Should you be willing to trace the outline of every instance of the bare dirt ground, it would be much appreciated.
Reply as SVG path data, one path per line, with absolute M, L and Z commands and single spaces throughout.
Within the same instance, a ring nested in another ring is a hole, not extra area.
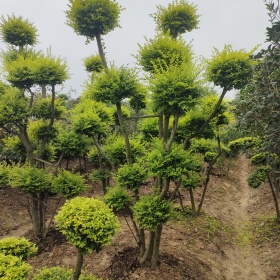
M 167 223 L 163 229 L 160 260 L 158 268 L 153 270 L 148 267 L 139 267 L 137 263 L 137 251 L 136 244 L 129 228 L 130 222 L 120 215 L 121 229 L 118 235 L 113 239 L 112 244 L 106 247 L 98 254 L 93 253 L 86 256 L 84 266 L 84 271 L 106 279 L 181 280 L 265 280 L 280 279 L 280 269 L 278 264 L 280 255 L 280 227 L 273 221 L 274 210 L 271 196 L 268 186 L 264 185 L 256 190 L 250 189 L 247 183 L 247 177 L 251 168 L 245 156 L 241 156 L 236 160 L 223 164 L 222 169 L 230 172 L 221 172 L 221 169 L 212 176 L 203 209 L 203 214 L 196 218 L 178 218 Z M 24 195 L 17 190 L 3 187 L 0 191 L 1 210 L 0 221 L 0 237 L 13 236 L 25 236 L 30 237 L 30 222 L 25 206 L 27 201 Z M 50 236 L 40 248 L 40 253 L 29 260 L 35 271 L 43 267 L 50 267 L 59 265 L 72 268 L 75 262 L 75 249 L 58 233 L 51 231 Z M 101 191 L 100 185 L 91 188 L 88 194 L 92 196 L 100 195 Z M 189 196 L 187 192 L 182 192 L 185 204 L 189 205 Z M 198 202 L 201 190 L 197 190 L 196 197 Z

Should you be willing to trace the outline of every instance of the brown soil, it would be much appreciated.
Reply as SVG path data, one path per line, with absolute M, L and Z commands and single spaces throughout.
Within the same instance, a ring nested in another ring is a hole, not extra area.
M 272 199 L 267 184 L 256 190 L 248 188 L 247 181 L 250 167 L 245 156 L 241 156 L 236 160 L 223 164 L 212 177 L 206 197 L 202 215 L 196 218 L 179 218 L 164 225 L 159 263 L 156 269 L 145 266 L 139 267 L 137 260 L 137 251 L 136 243 L 130 230 L 131 222 L 120 215 L 121 229 L 110 245 L 106 247 L 100 252 L 87 255 L 84 262 L 84 272 L 93 274 L 104 279 L 179 280 L 261 280 L 280 279 L 280 269 L 278 265 L 280 254 L 280 228 L 269 218 L 275 214 Z M 75 249 L 65 241 L 64 237 L 53 228 L 44 242 L 40 242 L 32 237 L 30 223 L 26 208 L 27 198 L 16 189 L 4 188 L 0 190 L 1 207 L 0 224 L 0 237 L 13 236 L 26 236 L 34 242 L 40 244 L 39 253 L 29 260 L 35 271 L 43 267 L 62 266 L 73 268 L 76 254 Z M 101 187 L 97 185 L 89 191 L 89 195 L 95 196 L 101 194 Z M 187 192 L 183 192 L 184 203 L 189 206 L 189 196 Z M 198 203 L 201 190 L 197 190 L 196 195 Z M 51 204 L 51 208 L 55 208 L 55 200 Z

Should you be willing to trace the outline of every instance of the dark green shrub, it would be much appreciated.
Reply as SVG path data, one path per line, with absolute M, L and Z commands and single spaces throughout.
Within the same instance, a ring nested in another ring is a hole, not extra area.
M 154 231 L 158 225 L 162 224 L 168 221 L 171 216 L 171 204 L 163 199 L 161 202 L 157 196 L 143 196 L 133 207 L 133 212 L 141 228 L 146 228 L 152 231 Z
M 53 190 L 55 190 L 55 192 L 60 194 L 67 198 L 71 198 L 79 194 L 85 190 L 86 189 L 85 180 L 82 176 L 78 174 L 74 174 L 69 171 L 65 170 L 59 170 L 58 174 L 57 176 L 53 178 L 52 182 Z
M 112 208 L 114 212 L 124 209 L 129 206 L 131 202 L 131 198 L 128 193 L 125 189 L 119 186 L 116 186 L 116 187 L 108 189 L 107 193 L 105 194 L 104 199 L 105 203 L 111 208 Z
M 254 188 L 258 188 L 261 184 L 262 183 L 266 180 L 268 175 L 271 170 L 271 167 L 267 166 L 262 166 L 258 168 L 248 177 L 248 183 L 250 187 Z

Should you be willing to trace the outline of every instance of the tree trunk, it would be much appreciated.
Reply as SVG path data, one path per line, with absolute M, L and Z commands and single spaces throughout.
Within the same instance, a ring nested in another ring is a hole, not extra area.
M 108 70 L 108 67 L 104 52 L 103 48 L 102 43 L 101 35 L 99 33 L 97 34 L 96 35 L 96 39 L 98 47 L 99 54 L 102 61 L 102 63 L 106 70 L 107 68 Z
M 39 195 L 39 199 L 38 203 L 39 207 L 39 219 L 40 231 L 41 235 L 43 238 L 46 237 L 47 232 L 46 231 L 46 211 L 47 197 L 47 193 L 45 192 L 40 192 Z
M 164 115 L 163 130 L 163 135 L 164 143 L 167 143 L 168 139 L 168 133 L 169 135 L 168 131 L 169 125 L 170 115 Z
M 158 120 L 159 128 L 159 139 L 163 139 L 163 114 L 162 112 L 159 116 L 159 122 Z
M 210 177 L 210 174 L 212 167 L 213 166 L 209 165 L 207 171 L 206 179 L 205 180 L 203 186 L 204 184 L 203 192 L 201 197 L 200 202 L 198 206 L 197 212 L 195 213 L 199 214 L 201 210 L 204 200 L 208 185 Z
M 171 146 L 175 138 L 177 129 L 178 122 L 179 118 L 179 114 L 175 114 L 174 117 L 172 128 L 171 134 L 169 139 L 166 145 L 166 148 L 167 152 L 170 152 L 171 148 Z
M 41 232 L 40 233 L 40 228 L 38 212 L 38 198 L 37 194 L 32 194 L 31 207 L 30 212 L 32 221 L 33 231 L 34 235 L 36 236 L 40 236 Z
M 144 264 L 145 262 L 149 262 L 151 259 L 153 252 L 153 250 L 154 246 L 153 248 L 155 237 L 155 233 L 154 231 L 150 231 L 150 234 L 149 243 L 144 255 L 143 256 L 140 260 L 140 264 Z
M 155 232 L 155 236 L 153 248 L 153 252 L 151 261 L 151 265 L 154 269 L 157 266 L 159 254 L 159 250 L 161 237 L 162 229 L 162 224 L 161 224 L 159 225 L 158 225 Z
M 131 149 L 128 134 L 123 120 L 123 116 L 121 106 L 121 102 L 117 102 L 116 104 L 117 110 L 118 119 L 119 121 L 123 136 L 125 141 L 126 151 L 126 159 L 128 164 L 132 164 L 131 151 Z
M 168 178 L 165 179 L 165 183 L 164 187 L 161 192 L 159 198 L 160 201 L 162 201 L 166 195 L 169 189 L 170 183 L 170 179 Z
M 195 216 L 196 212 L 195 200 L 194 198 L 193 189 L 192 186 L 189 190 L 190 199 L 191 201 L 192 211 L 192 215 Z
M 79 280 L 79 278 L 80 276 L 83 263 L 83 255 L 80 249 L 77 249 L 77 256 L 76 265 L 72 275 L 72 280 Z
M 277 222 L 280 223 L 280 214 L 278 200 L 276 193 L 274 188 L 270 177 L 268 173 L 268 180 L 269 184 L 272 194 L 275 206 L 276 213 L 277 217 Z

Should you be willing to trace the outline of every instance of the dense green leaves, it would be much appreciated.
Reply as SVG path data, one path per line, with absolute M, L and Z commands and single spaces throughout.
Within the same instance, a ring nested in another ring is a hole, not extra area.
M 127 164 L 123 166 L 118 169 L 117 178 L 118 184 L 122 187 L 132 190 L 138 190 L 138 188 L 142 185 L 144 181 L 147 177 L 147 171 L 144 166 L 138 163 L 132 163 L 134 164 L 127 165 Z
M 46 268 L 42 268 L 39 272 L 34 275 L 33 280 L 71 280 L 72 278 L 72 270 L 70 269 L 65 268 L 57 266 L 57 267 Z M 86 275 L 81 274 L 79 278 L 81 280 L 97 280 L 99 279 L 94 276 Z
M 24 262 L 19 258 L 11 255 L 5 255 L 1 253 L 0 254 L 0 276 L 1 280 L 9 280 L 13 279 L 22 280 L 26 280 L 30 271 L 31 271 L 31 265 L 28 264 Z
M 192 52 L 189 46 L 180 38 L 176 40 L 172 39 L 169 35 L 159 34 L 153 39 L 147 40 L 146 43 L 142 46 L 139 45 L 139 49 L 138 54 L 136 57 L 138 59 L 138 63 L 142 66 L 144 70 L 153 74 L 158 72 L 165 71 L 170 66 L 179 66 L 190 61 L 192 57 Z
M 27 99 L 23 97 L 22 96 L 18 90 L 14 88 L 10 88 L 5 94 L 1 95 L 0 110 L 0 126 L 2 126 L 8 124 L 17 123 L 21 123 L 25 122 L 26 117 L 29 115 L 29 111 Z
M 139 223 L 141 228 L 146 228 L 152 230 L 150 231 L 155 231 L 156 227 L 168 221 L 168 220 L 171 216 L 171 204 L 163 199 L 161 202 L 157 196 L 154 196 L 150 195 L 152 196 L 147 196 L 141 197 L 141 198 L 133 207 L 133 213 L 135 214 L 136 218 Z
M 152 97 L 153 105 L 155 112 L 162 112 L 168 115 L 181 113 L 184 111 L 196 102 L 196 99 L 199 95 L 198 73 L 194 66 L 190 64 L 184 64 L 179 67 L 170 67 L 164 72 L 156 73 L 150 81 L 150 86 L 153 93 Z
M 130 205 L 131 203 L 131 198 L 128 193 L 123 187 L 117 186 L 116 187 L 108 189 L 107 193 L 105 194 L 104 199 L 105 203 L 111 208 L 112 208 L 114 212 L 124 209 Z
M 254 188 L 258 188 L 261 184 L 262 183 L 266 180 L 268 175 L 271 170 L 271 167 L 267 166 L 260 166 L 262 167 L 258 167 L 248 178 L 248 183 L 250 187 Z
M 65 170 L 60 170 L 55 178 L 53 178 L 52 183 L 52 188 L 55 192 L 60 194 L 67 198 L 71 198 L 79 194 L 80 194 L 86 189 L 85 180 L 82 176 L 78 174 L 74 174 L 69 171 Z
M 102 63 L 102 61 L 99 55 L 91 55 L 93 56 L 86 57 L 84 60 L 84 65 L 87 72 L 101 72 L 102 69 L 104 69 L 104 67 Z
M 5 255 L 12 255 L 24 260 L 28 260 L 26 259 L 36 253 L 38 249 L 36 245 L 32 243 L 25 238 L 24 237 L 20 238 L 14 237 L 8 237 L 0 239 L 0 253 L 4 254 Z
M 242 89 L 248 82 L 252 76 L 253 68 L 253 62 L 250 58 L 251 53 L 249 53 L 244 50 L 234 51 L 230 45 L 225 45 L 224 49 L 221 51 L 215 48 L 213 52 L 211 60 L 206 60 L 206 75 L 208 80 L 212 82 L 217 86 L 219 86 L 227 90 L 236 89 Z
M 78 197 L 64 203 L 59 212 L 55 217 L 55 220 L 57 224 L 57 228 L 64 234 L 65 234 L 68 241 L 80 250 L 81 250 L 83 254 L 94 251 L 100 251 L 102 246 L 110 243 L 112 236 L 116 234 L 116 232 L 119 227 L 119 223 L 117 219 L 110 208 L 101 201 L 93 198 Z
M 153 16 L 157 25 L 157 28 L 165 33 L 169 32 L 172 37 L 175 38 L 179 35 L 184 33 L 187 31 L 191 31 L 194 29 L 198 28 L 198 22 L 199 24 L 196 6 L 184 0 L 176 0 L 168 4 L 167 8 L 160 5 L 158 7 L 158 11 Z
M 66 11 L 67 19 L 67 24 L 75 30 L 76 34 L 86 36 L 87 40 L 92 40 L 98 35 L 104 35 L 108 33 L 115 28 L 119 26 L 119 15 L 122 9 L 115 0 L 69 0 L 69 10 Z
M 118 68 L 113 65 L 108 71 L 104 71 L 95 74 L 91 84 L 88 84 L 87 93 L 88 97 L 92 97 L 98 101 L 115 104 L 122 101 L 123 99 L 128 98 L 138 93 L 139 89 L 139 82 L 135 72 L 133 70 L 122 67 Z
M 24 191 L 32 194 L 33 193 L 41 192 L 50 188 L 52 179 L 50 174 L 44 169 L 39 169 L 35 167 L 32 167 L 28 165 L 24 165 L 26 166 L 15 166 L 10 170 L 9 175 L 9 184 L 13 187 L 17 187 Z
M 1 17 L 0 29 L 1 35 L 2 40 L 6 43 L 16 46 L 22 47 L 26 45 L 32 45 L 36 44 L 37 30 L 34 25 L 27 20 L 25 20 L 21 17 L 17 17 L 14 15 L 11 16 L 7 16 L 7 18 Z

